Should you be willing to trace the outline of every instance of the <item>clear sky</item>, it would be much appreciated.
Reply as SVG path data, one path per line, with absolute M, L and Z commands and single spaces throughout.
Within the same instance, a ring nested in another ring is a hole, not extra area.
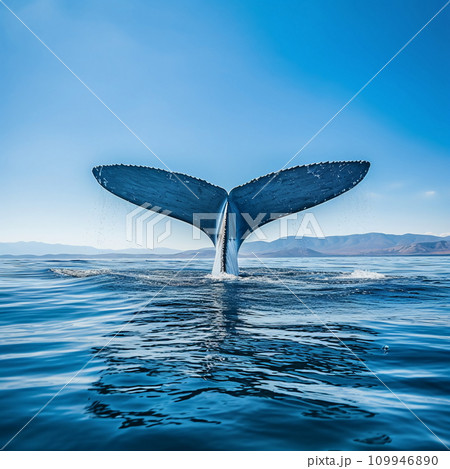
M 7 5 L 174 171 L 187 173 L 228 189 L 261 175 L 280 169 L 311 136 L 353 96 L 444 4 L 445 0 L 373 0 L 217 1 L 5 0 Z M 1 220 L 0 241 L 38 241 L 115 248 L 131 247 L 125 240 L 125 215 L 135 207 L 100 188 L 90 171 L 97 164 L 123 163 L 162 167 L 161 163 L 103 107 L 4 6 L 0 4 L 0 216 Z M 326 235 L 372 232 L 441 234 L 450 232 L 450 86 L 450 5 L 289 165 L 364 158 L 373 164 L 366 179 L 351 192 L 312 210 Z M 190 227 L 176 222 L 174 235 L 165 244 L 178 249 L 198 245 L 189 240 Z

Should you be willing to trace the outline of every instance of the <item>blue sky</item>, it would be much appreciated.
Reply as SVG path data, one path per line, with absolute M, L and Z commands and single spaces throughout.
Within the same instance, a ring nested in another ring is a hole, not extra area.
M 228 189 L 282 167 L 312 135 L 444 5 L 444 1 L 192 1 L 48 1 L 5 0 L 8 6 L 174 171 L 188 173 Z M 97 164 L 123 163 L 162 167 L 161 163 L 109 113 L 4 6 L 0 4 L 0 136 L 1 140 L 0 167 L 1 226 L 0 241 L 32 240 L 117 248 L 130 247 L 125 238 L 125 216 L 134 206 L 109 194 L 96 183 L 90 169 Z M 450 233 L 449 137 L 450 105 L 449 69 L 450 6 L 439 15 L 290 165 L 345 159 L 367 159 L 373 164 L 367 178 L 351 192 L 312 210 L 326 235 L 372 232 Z M 176 222 L 175 233 L 165 245 L 180 248 L 207 244 L 206 238 L 196 242 L 189 240 L 190 227 Z

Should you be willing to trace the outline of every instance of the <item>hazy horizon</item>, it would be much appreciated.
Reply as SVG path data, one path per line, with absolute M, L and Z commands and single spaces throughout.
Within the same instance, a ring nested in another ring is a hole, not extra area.
M 46 246 L 62 246 L 62 248 L 83 248 L 92 249 L 100 251 L 109 251 L 113 252 L 118 251 L 153 251 L 156 253 L 162 253 L 170 251 L 176 251 L 180 252 L 189 250 L 193 250 L 173 247 L 169 248 L 163 246 L 157 245 L 152 248 L 130 243 L 129 247 L 116 249 L 111 247 L 105 247 L 99 248 L 89 245 L 70 244 L 62 243 L 47 243 L 40 241 L 18 241 L 6 242 L 0 241 L 0 246 L 15 244 L 33 244 L 44 245 L 42 249 L 45 249 Z M 450 237 L 450 233 L 445 233 L 441 235 L 435 235 L 431 233 L 406 233 L 400 234 L 373 232 L 368 233 L 357 233 L 346 235 L 330 235 L 325 238 L 341 237 L 348 238 L 355 236 L 373 235 L 398 236 L 405 236 L 409 235 L 416 236 L 431 236 L 445 239 Z M 286 239 L 300 239 L 290 234 L 288 237 L 280 237 L 273 239 L 260 240 L 256 239 L 252 240 L 248 239 L 245 241 L 244 246 L 253 242 L 264 242 L 269 244 L 274 241 Z M 214 247 L 211 241 L 209 244 L 200 245 L 192 249 L 211 249 L 212 251 Z M 319 239 L 315 236 L 310 236 L 306 235 L 302 238 L 312 239 L 310 240 Z M 5 251 L 0 251 L 0 256 L 8 255 L 9 253 Z M 62 252 L 59 254 L 72 254 Z M 41 254 L 45 255 L 44 250 Z

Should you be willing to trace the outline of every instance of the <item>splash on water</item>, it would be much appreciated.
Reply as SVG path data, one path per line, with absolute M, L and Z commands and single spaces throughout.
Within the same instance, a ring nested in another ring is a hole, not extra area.
M 209 274 L 205 277 L 214 281 L 222 281 L 235 280 L 239 279 L 239 277 L 235 275 L 226 273 L 224 272 L 220 272 L 222 273 L 214 274 Z
M 84 278 L 89 277 L 106 274 L 109 272 L 104 269 L 88 269 L 84 270 L 82 269 L 60 268 L 52 268 L 51 271 L 59 275 L 63 276 L 79 278 Z
M 371 280 L 384 279 L 387 277 L 384 274 L 370 271 L 366 270 L 356 269 L 352 272 L 343 274 L 339 277 L 342 279 L 367 279 Z

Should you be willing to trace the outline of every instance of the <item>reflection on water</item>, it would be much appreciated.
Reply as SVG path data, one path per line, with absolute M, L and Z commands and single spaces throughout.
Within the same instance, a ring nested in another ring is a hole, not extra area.
M 352 418 L 356 413 L 366 418 L 375 414 L 359 405 L 356 390 L 360 387 L 370 388 L 378 385 L 361 362 L 344 347 L 325 325 L 306 322 L 307 316 L 296 318 L 295 322 L 279 325 L 275 318 L 265 318 L 265 324 L 256 325 L 259 312 L 249 310 L 249 299 L 245 297 L 250 285 L 253 295 L 257 294 L 258 286 L 227 281 L 211 283 L 208 294 L 197 300 L 171 302 L 157 299 L 121 330 L 115 340 L 99 354 L 107 366 L 91 389 L 97 393 L 87 410 L 98 417 L 119 419 L 122 427 L 136 426 L 181 425 L 186 421 L 220 424 L 230 418 L 221 408 L 217 413 L 209 406 L 197 406 L 198 397 L 204 394 L 211 396 L 222 395 L 222 399 L 241 399 L 243 403 L 247 397 L 286 402 L 304 416 L 316 418 Z M 342 324 L 333 324 L 328 327 L 363 360 L 376 333 L 368 328 Z M 330 401 L 329 387 L 345 387 L 345 391 Z
M 14 280 L 4 294 L 17 300 L 4 302 L 4 311 L 10 314 L 0 316 L 5 342 L 3 357 L 11 366 L 0 374 L 1 393 L 7 410 L 0 435 L 4 439 L 92 357 L 93 361 L 84 374 L 48 408 L 11 448 L 42 449 L 446 449 L 367 368 L 371 368 L 445 440 L 449 415 L 447 394 L 448 384 L 448 324 L 445 306 L 450 296 L 447 277 L 436 273 L 436 265 L 405 276 L 399 263 L 380 269 L 379 260 L 360 260 L 366 264 L 347 271 L 337 264 L 343 260 L 314 260 L 314 269 L 293 263 L 289 268 L 273 266 L 276 275 L 250 262 L 240 279 L 216 281 L 207 275 L 209 265 L 182 272 L 174 279 L 175 266 L 112 262 L 103 264 L 90 261 L 68 265 L 12 265 Z M 15 411 L 9 404 L 20 395 L 23 408 Z M 286 285 L 312 310 L 313 314 L 287 289 Z M 55 434 L 55 424 L 67 431 Z M 35 365 L 23 360 L 34 355 Z M 445 272 L 450 262 L 438 265 Z

